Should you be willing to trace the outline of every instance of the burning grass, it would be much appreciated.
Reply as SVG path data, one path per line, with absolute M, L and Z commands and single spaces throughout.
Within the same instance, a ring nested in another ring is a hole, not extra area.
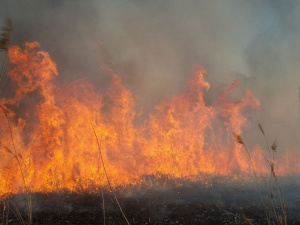
M 8 52 L 11 61 L 14 66 L 8 73 L 14 87 L 12 97 L 2 99 L 0 103 L 11 123 L 11 127 L 7 127 L 6 117 L 1 118 L 1 146 L 3 150 L 13 148 L 10 136 L 10 130 L 14 135 L 14 140 L 18 154 L 23 158 L 21 167 L 24 172 L 25 183 L 30 184 L 32 191 L 48 192 L 63 189 L 73 190 L 77 188 L 90 189 L 94 187 L 103 186 L 106 182 L 106 177 L 98 174 L 105 174 L 103 165 L 99 166 L 99 152 L 95 134 L 102 138 L 101 151 L 110 178 L 114 186 L 136 184 L 143 181 L 139 178 L 145 175 L 165 174 L 175 178 L 197 178 L 199 173 L 230 175 L 233 171 L 248 172 L 249 168 L 248 161 L 240 145 L 235 142 L 228 131 L 241 132 L 242 126 L 246 124 L 246 119 L 241 113 L 245 107 L 257 107 L 259 103 L 248 90 L 245 98 L 237 101 L 229 100 L 229 94 L 237 84 L 236 82 L 222 93 L 216 102 L 217 107 L 207 106 L 203 97 L 204 91 L 209 89 L 209 83 L 205 81 L 203 69 L 196 71 L 189 81 L 189 85 L 180 93 L 156 106 L 156 112 L 150 113 L 144 123 L 137 125 L 133 122 L 136 117 L 135 104 L 131 93 L 122 83 L 120 78 L 106 69 L 107 75 L 111 77 L 111 83 L 108 93 L 97 93 L 87 81 L 79 81 L 67 86 L 61 86 L 54 83 L 53 79 L 58 73 L 55 64 L 47 53 L 35 50 L 39 47 L 37 42 L 25 44 L 24 50 L 16 46 L 11 47 Z M 4 192 L 20 193 L 19 188 L 23 186 L 22 175 L 20 171 L 0 184 L 0 189 Z M 3 162 L 3 170 L 0 176 L 4 177 L 10 174 L 11 169 L 19 167 L 13 163 L 15 158 L 8 155 Z M 29 107 L 24 103 L 28 101 L 32 95 L 39 96 L 38 101 Z M 89 124 L 90 119 L 94 127 L 94 134 Z M 218 124 L 218 130 L 213 129 Z M 218 134 L 224 138 L 219 139 Z
M 9 89 L 1 96 L 0 105 L 3 112 L 0 116 L 0 145 L 2 152 L 0 177 L 2 181 L 0 187 L 4 211 L 2 218 L 3 223 L 8 224 L 13 212 L 14 220 L 21 224 L 33 224 L 33 221 L 41 221 L 37 216 L 34 220 L 35 210 L 33 201 L 37 200 L 38 192 L 46 196 L 52 193 L 76 193 L 80 195 L 87 192 L 99 200 L 95 207 L 98 211 L 94 214 L 98 219 L 100 207 L 104 224 L 109 223 L 109 203 L 104 201 L 105 195 L 110 195 L 110 191 L 126 224 L 136 223 L 134 213 L 129 218 L 117 196 L 120 193 L 122 201 L 127 201 L 122 194 L 126 190 L 152 190 L 156 188 L 156 182 L 161 183 L 165 192 L 171 189 L 166 186 L 179 188 L 184 183 L 194 184 L 200 182 L 207 188 L 212 187 L 210 181 L 219 176 L 235 183 L 244 180 L 246 184 L 253 181 L 250 177 L 252 168 L 268 223 L 287 224 L 286 207 L 276 174 L 285 175 L 300 171 L 299 167 L 293 168 L 288 166 L 276 169 L 275 174 L 274 154 L 277 149 L 277 144 L 269 145 L 262 126 L 258 125 L 267 144 L 267 156 L 260 147 L 256 150 L 248 149 L 239 134 L 232 137 L 231 132 L 241 134 L 248 121 L 241 112 L 249 107 L 258 108 L 260 104 L 248 89 L 243 99 L 232 99 L 230 95 L 238 85 L 238 80 L 221 92 L 213 104 L 209 105 L 205 102 L 204 94 L 209 91 L 210 85 L 205 79 L 205 71 L 199 67 L 188 80 L 186 87 L 179 93 L 155 106 L 155 110 L 147 114 L 145 120 L 138 125 L 134 121 L 139 116 L 135 109 L 135 102 L 131 92 L 123 84 L 121 79 L 110 69 L 102 64 L 103 71 L 111 79 L 107 92 L 98 91 L 88 81 L 82 80 L 64 86 L 56 83 L 55 78 L 58 74 L 56 64 L 47 52 L 37 50 L 40 45 L 36 42 L 26 42 L 23 49 L 17 46 L 9 47 L 12 28 L 11 20 L 7 20 L 1 42 L 1 48 L 5 53 L 2 72 L 7 53 L 11 63 L 7 74 L 10 80 Z M 270 179 L 264 182 L 269 197 L 265 201 L 259 180 L 259 174 L 269 171 L 268 165 L 271 171 Z M 26 210 L 16 203 L 14 196 L 24 196 Z M 280 202 L 281 214 L 279 215 L 273 199 L 275 189 Z M 243 217 L 231 213 L 226 209 L 217 209 L 239 220 Z M 248 218 L 244 217 L 243 223 L 253 223 Z M 24 221 L 23 216 L 25 210 L 29 220 Z M 146 218 L 138 218 L 147 224 Z M 52 220 L 43 222 L 55 224 Z M 286 166 L 289 162 L 282 161 Z M 130 212 L 129 206 L 124 207 Z M 207 208 L 213 207 L 207 203 Z M 181 208 L 181 204 L 175 205 Z

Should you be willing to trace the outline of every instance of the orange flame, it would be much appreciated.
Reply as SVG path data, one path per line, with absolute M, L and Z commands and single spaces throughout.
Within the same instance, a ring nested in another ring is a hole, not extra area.
M 71 84 L 64 86 L 55 83 L 54 79 L 58 74 L 55 62 L 50 57 L 48 53 L 36 50 L 39 46 L 38 42 L 26 43 L 24 50 L 15 45 L 9 49 L 10 62 L 15 66 L 7 73 L 15 86 L 14 97 L 1 99 L 1 106 L 7 113 L 7 118 L 1 113 L 0 120 L 1 149 L 2 153 L 0 176 L 1 180 L 0 189 L 2 193 L 16 193 L 24 191 L 25 186 L 36 192 L 47 192 L 65 189 L 73 191 L 78 190 L 95 190 L 96 187 L 106 185 L 99 156 L 99 152 L 90 122 L 92 121 L 101 144 L 101 149 L 110 179 L 114 185 L 140 184 L 144 175 L 156 175 L 165 174 L 172 178 L 199 179 L 199 174 L 210 174 L 231 175 L 234 171 L 249 172 L 249 161 L 241 145 L 235 142 L 231 134 L 235 132 L 240 133 L 247 120 L 242 114 L 243 109 L 249 106 L 258 108 L 259 104 L 248 89 L 244 99 L 237 101 L 230 101 L 228 96 L 237 85 L 237 80 L 219 96 L 215 107 L 206 105 L 203 96 L 204 92 L 209 90 L 210 85 L 204 78 L 205 71 L 199 68 L 190 80 L 186 89 L 155 107 L 155 112 L 150 113 L 145 121 L 139 125 L 135 125 L 133 121 L 137 116 L 135 109 L 135 102 L 130 91 L 123 84 L 120 77 L 110 71 L 111 80 L 110 87 L 107 93 L 99 94 L 95 91 L 93 85 L 84 80 L 76 81 Z M 16 156 L 22 164 L 17 165 Z M 25 181 L 21 180 L 23 171 Z M 7 123 L 11 122 L 11 129 Z M 12 140 L 9 129 L 13 135 Z

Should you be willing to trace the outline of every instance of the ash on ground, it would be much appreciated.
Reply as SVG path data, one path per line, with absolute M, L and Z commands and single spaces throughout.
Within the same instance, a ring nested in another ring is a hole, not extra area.
M 195 183 L 186 183 L 183 185 L 170 185 L 165 189 L 140 187 L 140 188 L 129 187 L 124 189 L 116 190 L 116 194 L 119 202 L 130 224 L 152 225 L 175 224 L 185 224 L 189 225 L 198 224 L 247 224 L 245 216 L 254 224 L 267 224 L 266 215 L 259 195 L 255 184 L 214 182 L 208 187 L 202 183 Z M 73 193 L 65 191 L 54 193 L 32 193 L 33 219 L 33 224 L 36 225 L 42 224 L 49 225 L 76 224 L 80 225 L 97 224 L 104 224 L 108 225 L 119 224 L 127 224 L 111 192 L 106 190 L 91 193 L 83 192 Z M 300 224 L 300 187 L 299 182 L 287 182 L 283 181 L 282 192 L 286 202 L 287 208 L 287 212 L 288 224 Z M 10 198 L 9 202 L 13 202 L 22 215 L 25 225 L 28 220 L 25 200 L 25 195 L 18 195 Z M 7 208 L 0 216 L 2 222 L 14 225 L 23 223 L 17 215 L 15 207 L 10 206 L 9 216 L 7 219 Z M 274 196 L 274 205 L 280 213 L 280 204 Z M 262 195 L 267 199 L 268 194 L 266 191 L 262 191 Z M 7 200 L 1 203 L 2 211 Z

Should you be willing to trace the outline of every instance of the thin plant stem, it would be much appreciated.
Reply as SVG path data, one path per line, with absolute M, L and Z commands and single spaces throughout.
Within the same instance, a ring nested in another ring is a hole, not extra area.
M 282 193 L 281 188 L 279 184 L 279 182 L 275 173 L 273 175 L 275 179 L 277 187 L 279 198 L 280 199 L 282 212 L 283 212 L 285 225 L 287 225 L 287 221 L 286 210 L 285 204 Z
M 286 210 L 284 206 L 285 203 L 284 202 L 282 193 L 280 185 L 274 170 L 275 170 L 274 165 L 274 151 L 273 153 L 273 162 L 269 162 L 271 161 L 267 159 L 267 160 L 269 164 L 271 169 L 270 179 L 270 181 L 272 176 L 274 177 L 276 186 L 277 186 L 277 190 L 281 205 L 282 212 L 284 217 L 284 221 L 286 225 L 287 225 Z M 260 123 L 258 123 L 259 127 L 260 128 L 264 138 L 269 154 L 271 159 L 272 159 L 271 151 L 266 136 Z
M 264 179 L 264 183 L 266 188 L 268 192 L 269 200 L 271 202 L 272 208 L 274 215 L 278 222 L 278 224 L 280 224 L 278 215 L 277 214 L 274 203 L 272 190 L 270 189 L 270 185 L 269 183 L 269 187 L 266 181 Z M 270 213 L 271 215 L 271 210 Z
M 23 219 L 19 209 L 17 207 L 14 202 L 10 199 L 9 199 L 12 206 L 12 210 L 15 215 L 18 219 L 21 224 L 26 225 L 25 221 Z
M 93 130 L 97 143 L 98 148 L 100 155 L 102 164 L 107 181 L 108 184 L 110 189 L 113 194 L 115 200 L 125 220 L 128 225 L 130 225 L 130 224 L 124 212 L 123 211 L 121 206 L 118 200 L 115 192 L 108 177 L 105 165 L 103 158 L 102 152 L 98 138 L 94 127 L 91 121 L 90 122 L 91 126 Z
M 6 202 L 7 207 L 6 205 L 7 210 L 6 215 L 6 219 L 4 220 L 6 220 L 5 224 L 8 225 L 9 221 L 10 206 L 9 201 L 10 196 L 8 196 L 7 203 Z
M 7 120 L 9 128 L 11 139 L 13 145 L 14 153 L 14 157 L 16 160 L 18 164 L 19 170 L 20 170 L 24 185 L 25 191 L 25 197 L 28 213 L 29 225 L 33 224 L 32 223 L 32 214 L 31 193 L 29 193 L 29 190 L 28 190 L 24 174 L 19 158 L 19 156 L 16 149 L 14 140 L 13 136 L 10 122 L 7 114 L 5 110 L 4 113 Z
M 258 180 L 255 168 L 253 162 L 252 158 L 249 151 L 243 142 L 242 144 L 246 151 L 250 161 L 252 167 L 256 182 L 256 184 L 261 200 L 264 207 L 265 213 L 267 218 L 268 224 L 271 224 L 269 218 L 266 208 L 265 202 L 264 202 L 261 191 L 258 184 Z
M 22 168 L 19 158 L 18 153 L 17 153 L 15 145 L 13 136 L 10 122 L 8 118 L 8 116 L 6 112 L 4 112 L 5 114 L 5 116 L 7 120 L 9 128 L 11 139 L 13 146 L 14 152 L 14 156 L 17 161 L 22 177 L 25 189 L 26 190 L 27 188 L 24 174 Z
M 99 188 L 101 193 L 102 202 L 102 206 L 103 220 L 103 224 L 105 225 L 106 223 L 105 208 L 105 203 L 104 194 L 102 188 Z M 99 181 L 101 181 L 100 172 L 100 151 L 98 151 L 98 164 L 97 171 L 99 175 Z M 102 135 L 101 133 L 100 145 L 99 146 L 101 150 L 102 148 Z
M 103 215 L 103 224 L 105 225 L 106 224 L 105 209 L 105 203 L 103 191 L 101 188 L 102 203 Z

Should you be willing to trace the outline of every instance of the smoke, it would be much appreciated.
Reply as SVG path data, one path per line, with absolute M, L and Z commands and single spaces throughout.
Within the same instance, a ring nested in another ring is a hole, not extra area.
M 133 91 L 139 107 L 149 110 L 157 103 L 177 92 L 185 86 L 186 79 L 193 71 L 196 65 L 202 66 L 207 72 L 206 79 L 212 84 L 210 93 L 205 97 L 209 105 L 213 98 L 235 79 L 240 80 L 242 88 L 235 95 L 239 95 L 245 88 L 249 88 L 262 104 L 260 111 L 249 115 L 251 121 L 260 120 L 270 135 L 285 143 L 296 143 L 299 116 L 298 93 L 300 83 L 299 68 L 300 54 L 298 50 L 300 29 L 300 4 L 298 0 L 278 1 L 271 0 L 263 1 L 241 1 L 237 0 L 225 1 L 181 1 L 177 0 L 167 1 L 141 1 L 135 0 L 95 1 L 38 1 L 6 1 L 1 3 L 0 22 L 9 16 L 14 23 L 13 44 L 21 45 L 26 41 L 38 40 L 43 50 L 48 51 L 58 66 L 59 74 L 56 82 L 65 83 L 81 78 L 91 80 L 99 91 L 106 88 L 108 78 L 101 68 L 101 63 L 110 66 L 121 76 L 126 86 Z M 256 135 L 248 135 L 253 139 Z

